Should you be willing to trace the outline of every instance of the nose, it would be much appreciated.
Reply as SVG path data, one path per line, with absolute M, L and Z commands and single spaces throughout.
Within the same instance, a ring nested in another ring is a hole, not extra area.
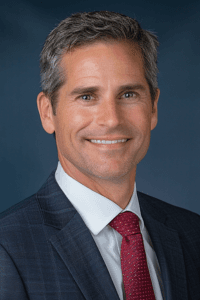
M 122 123 L 123 118 L 123 114 L 121 105 L 118 103 L 116 99 L 109 97 L 108 99 L 104 99 L 101 104 L 98 105 L 97 116 L 97 121 L 98 125 L 102 126 L 111 127 L 115 127 Z

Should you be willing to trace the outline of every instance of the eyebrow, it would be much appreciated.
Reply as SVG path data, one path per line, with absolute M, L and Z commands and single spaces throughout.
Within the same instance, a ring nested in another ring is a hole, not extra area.
M 72 91 L 70 94 L 71 95 L 76 95 L 88 93 L 94 93 L 98 91 L 99 89 L 99 87 L 98 86 L 94 86 L 92 87 L 78 87 L 73 90 Z
M 144 91 L 146 90 L 145 86 L 144 86 L 141 84 L 125 84 L 127 85 L 123 85 L 119 87 L 118 91 L 119 93 L 125 90 L 139 90 Z
M 95 86 L 87 87 L 83 87 L 79 86 L 81 87 L 76 87 L 70 94 L 70 96 L 75 95 L 77 95 L 89 93 L 94 93 L 101 89 L 99 88 L 101 87 Z M 147 88 L 141 84 L 125 84 L 127 85 L 123 85 L 118 88 L 118 93 L 119 93 L 125 90 L 141 90 L 143 91 Z

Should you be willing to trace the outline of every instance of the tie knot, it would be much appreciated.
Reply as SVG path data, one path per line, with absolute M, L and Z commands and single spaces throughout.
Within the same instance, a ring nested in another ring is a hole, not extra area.
M 114 218 L 109 224 L 109 225 L 117 231 L 123 236 L 124 236 L 141 233 L 140 232 L 139 221 L 138 216 L 131 212 L 126 211 L 128 212 L 121 213 Z

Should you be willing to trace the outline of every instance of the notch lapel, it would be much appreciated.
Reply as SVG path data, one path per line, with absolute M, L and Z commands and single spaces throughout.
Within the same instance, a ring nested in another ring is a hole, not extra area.
M 78 213 L 76 213 L 69 223 L 56 235 L 51 237 L 50 241 L 61 257 L 87 300 L 91 299 L 100 300 L 119 300 L 119 298 L 116 291 L 111 278 L 104 262 L 91 234 L 82 219 Z
M 141 213 L 144 220 L 145 225 L 151 238 L 153 245 L 155 251 L 158 259 L 161 270 L 161 274 L 164 287 L 164 294 L 166 300 L 171 300 L 178 299 L 187 300 L 188 296 L 186 276 L 185 265 L 180 239 L 177 231 L 167 226 L 167 217 L 163 211 L 159 211 L 158 206 L 152 206 L 150 199 L 144 199 L 149 196 L 147 196 L 141 193 L 138 193 L 138 198 L 140 203 Z
M 91 234 L 81 217 L 59 187 L 54 176 L 55 172 L 54 170 L 48 179 L 46 184 L 42 187 L 37 196 L 41 209 L 44 221 L 47 226 L 47 231 L 50 243 L 52 244 L 65 264 L 82 293 L 87 300 L 120 300 L 109 273 L 101 255 Z

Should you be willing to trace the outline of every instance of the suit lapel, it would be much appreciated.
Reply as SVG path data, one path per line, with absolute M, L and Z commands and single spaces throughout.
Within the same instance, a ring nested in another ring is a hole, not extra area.
M 56 181 L 54 176 L 55 172 L 52 172 L 45 185 L 42 187 L 37 196 L 39 201 L 45 224 L 48 226 L 48 233 L 50 242 L 59 254 L 86 299 L 89 300 L 95 299 L 96 300 L 119 300 L 119 298 L 103 259 L 89 230 L 78 213 L 61 190 Z
M 57 235 L 50 238 L 51 242 L 68 268 L 74 279 L 78 285 L 86 299 L 96 299 L 98 300 L 113 299 L 120 300 L 117 294 L 107 269 L 98 249 L 88 229 L 82 219 L 78 213 L 71 220 Z
M 159 210 L 157 206 L 152 206 L 150 199 L 145 195 L 141 193 L 138 193 L 138 197 L 140 204 L 141 211 L 144 222 L 152 241 L 154 249 L 156 253 L 159 263 L 161 270 L 161 274 L 164 287 L 164 294 L 166 300 L 178 299 L 187 300 L 188 298 L 187 285 L 185 267 L 184 259 L 180 239 L 177 231 L 167 226 L 167 217 L 164 212 Z

